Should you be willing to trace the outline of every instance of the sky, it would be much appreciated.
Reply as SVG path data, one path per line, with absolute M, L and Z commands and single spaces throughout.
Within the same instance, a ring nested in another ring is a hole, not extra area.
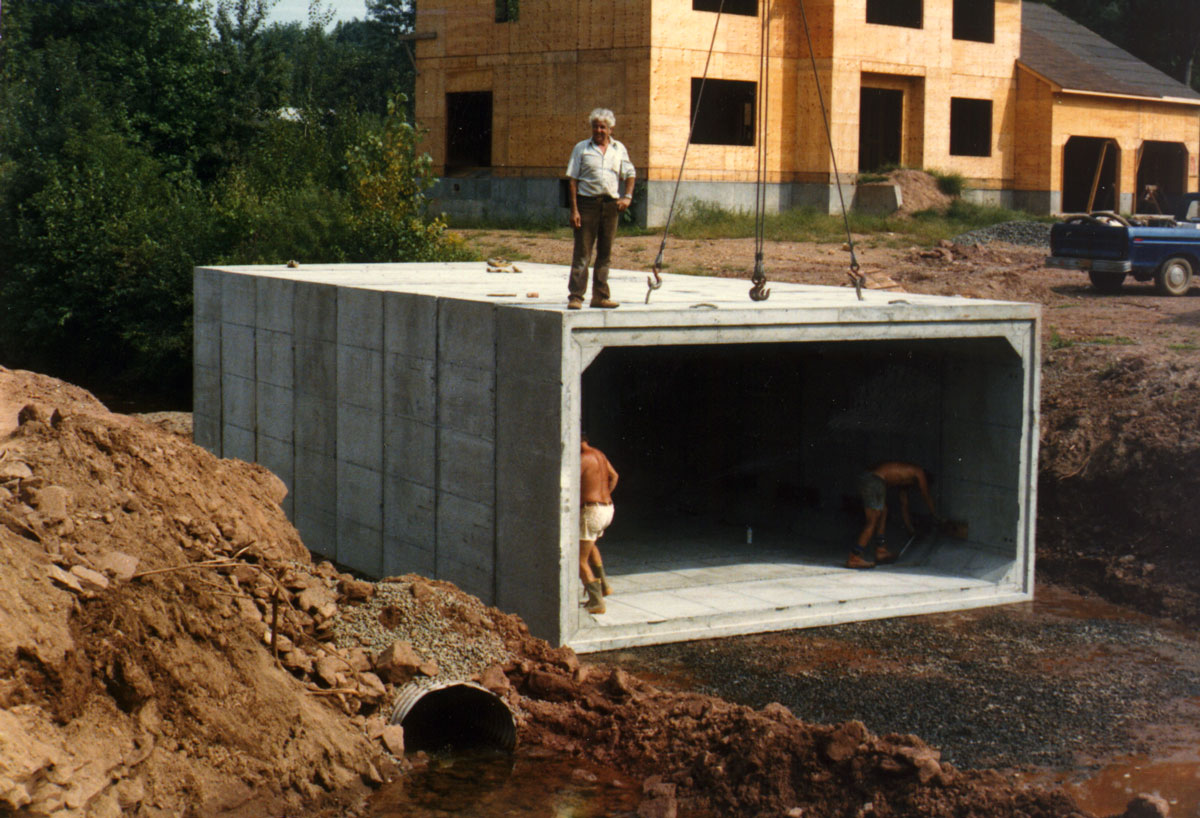
M 267 21 L 274 22 L 298 22 L 306 24 L 308 20 L 309 0 L 276 0 Z M 334 12 L 333 23 L 344 20 L 359 19 L 366 19 L 365 0 L 322 0 L 322 7 Z

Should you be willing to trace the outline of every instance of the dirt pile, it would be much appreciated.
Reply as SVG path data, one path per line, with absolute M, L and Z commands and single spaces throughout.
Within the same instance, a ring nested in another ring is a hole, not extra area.
M 907 215 L 928 210 L 946 211 L 952 201 L 952 197 L 941 191 L 935 178 L 924 171 L 912 169 L 899 169 L 887 173 L 888 180 L 899 188 L 901 195 L 901 205 L 898 212 Z

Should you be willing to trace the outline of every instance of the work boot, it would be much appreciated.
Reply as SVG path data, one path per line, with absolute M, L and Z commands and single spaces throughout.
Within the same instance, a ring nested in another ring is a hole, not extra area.
M 571 310 L 578 310 L 582 308 L 583 302 L 582 298 L 573 296 L 570 296 L 568 300 L 567 308 Z
M 596 570 L 602 589 L 603 596 L 607 596 L 612 594 L 612 589 L 606 577 L 606 574 L 603 566 L 601 564 Z
M 603 614 L 607 611 L 603 599 L 602 589 L 600 580 L 596 580 L 585 584 L 588 598 L 584 609 L 593 614 Z
M 610 309 L 619 307 L 619 302 L 616 302 L 608 298 L 593 298 L 589 305 L 593 308 L 597 308 Z
M 874 554 L 876 564 L 889 564 L 895 562 L 898 557 L 884 546 L 878 546 L 875 550 Z
M 875 567 L 875 564 L 866 560 L 860 555 L 856 553 L 851 553 L 846 563 L 847 568 L 863 570 L 861 569 L 870 569 Z

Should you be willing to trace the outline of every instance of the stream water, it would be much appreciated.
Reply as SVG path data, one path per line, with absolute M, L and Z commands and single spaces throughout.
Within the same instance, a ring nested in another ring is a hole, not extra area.
M 518 749 L 514 755 L 487 750 L 451 756 L 431 756 L 419 762 L 416 771 L 380 790 L 372 799 L 372 815 L 378 818 L 437 818 L 450 815 L 466 815 L 477 818 L 633 818 L 641 799 L 640 784 L 607 769 L 573 759 L 565 759 L 538 749 Z

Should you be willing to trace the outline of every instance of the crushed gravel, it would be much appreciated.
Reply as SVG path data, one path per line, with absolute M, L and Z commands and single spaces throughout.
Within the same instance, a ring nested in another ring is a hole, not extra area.
M 988 244 L 994 242 L 1001 242 L 1024 246 L 1049 248 L 1051 223 L 1034 221 L 1009 221 L 962 233 L 951 240 L 954 244 L 965 246 Z
M 436 660 L 439 670 L 437 677 L 414 680 L 415 684 L 433 685 L 471 679 L 492 664 L 502 664 L 512 658 L 500 636 L 492 630 L 487 608 L 478 599 L 443 589 L 432 583 L 397 580 L 376 583 L 373 597 L 363 602 L 341 606 L 333 631 L 335 645 L 341 648 L 361 647 L 373 656 L 398 640 L 408 640 L 419 657 Z
M 595 656 L 638 672 L 687 677 L 695 690 L 758 708 L 779 701 L 805 721 L 831 724 L 860 719 L 875 734 L 915 734 L 942 750 L 944 759 L 962 768 L 1045 766 L 1065 769 L 1075 763 L 1078 752 L 1105 750 L 1129 753 L 1142 751 L 1132 728 L 1166 715 L 1172 701 L 1200 695 L 1200 669 L 1171 659 L 1186 652 L 1185 637 L 1135 622 L 1100 619 L 1027 622 L 999 610 L 953 626 L 943 619 L 880 620 L 786 633 L 645 648 Z M 1132 653 L 1142 660 L 1105 661 L 1105 656 Z

